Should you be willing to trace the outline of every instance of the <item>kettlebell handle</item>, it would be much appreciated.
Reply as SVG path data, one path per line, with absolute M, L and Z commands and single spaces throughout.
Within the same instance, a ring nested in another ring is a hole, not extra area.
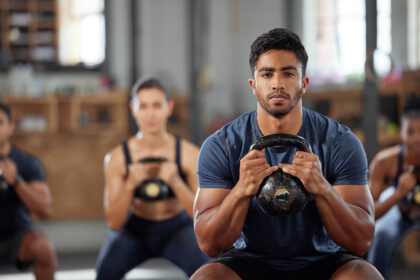
M 296 135 L 286 134 L 270 134 L 272 135 L 267 135 L 259 138 L 251 145 L 249 150 L 258 149 L 256 150 L 261 150 L 267 147 L 282 145 L 294 146 L 298 148 L 299 150 L 310 153 L 312 152 L 311 147 L 308 141 L 304 138 Z

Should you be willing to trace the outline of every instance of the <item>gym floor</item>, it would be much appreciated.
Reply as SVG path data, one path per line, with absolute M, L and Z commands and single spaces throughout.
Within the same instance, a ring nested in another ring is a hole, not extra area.
M 56 276 L 56 280 L 91 280 L 95 279 L 94 267 L 99 249 L 103 241 L 106 237 L 107 228 L 104 220 L 89 220 L 87 221 L 68 221 L 49 223 L 41 223 L 40 227 L 48 235 L 55 246 L 58 253 L 59 267 Z M 144 280 L 148 279 L 152 280 L 184 280 L 188 279 L 184 272 L 167 260 L 157 258 L 149 260 L 128 273 L 125 278 L 127 280 Z M 419 279 L 420 271 L 420 262 L 415 265 L 406 263 L 400 246 L 395 252 L 392 263 L 391 279 L 400 280 L 410 280 Z M 34 280 L 32 273 L 28 272 L 23 273 L 11 267 L 0 267 L 0 280 Z
M 54 245 L 58 255 L 59 265 L 55 280 L 91 280 L 95 279 L 95 267 L 96 259 L 102 243 L 106 239 L 107 233 L 107 225 L 102 218 L 97 220 L 88 220 L 56 221 L 50 222 L 40 221 L 38 224 L 40 228 L 49 238 Z M 184 280 L 188 279 L 184 272 L 167 260 L 158 258 L 149 260 L 127 274 L 125 280 L 141 280 L 150 279 L 171 280 Z M 12 267 L 4 267 L 0 266 L 0 280 L 34 280 L 33 274 L 28 271 L 23 273 Z
M 55 279 L 58 280 L 91 280 L 95 279 L 95 274 L 94 269 L 96 258 L 96 254 L 88 254 L 72 254 L 58 255 L 60 264 Z M 149 260 L 127 274 L 124 279 L 129 280 L 187 280 L 188 278 L 185 273 L 167 260 L 158 258 Z M 0 270 L 0 280 L 34 280 L 32 273 L 28 272 L 23 273 L 10 268 L 6 270 Z
M 94 267 L 96 259 L 96 254 L 90 253 L 85 253 L 83 254 L 64 254 L 58 256 L 60 262 L 59 269 L 56 275 L 56 280 L 93 280 L 95 277 Z M 127 274 L 125 280 L 186 280 L 188 278 L 181 270 L 165 259 L 151 259 Z M 420 274 L 420 265 L 407 265 L 399 251 L 394 256 L 393 260 L 392 273 L 391 279 L 400 280 L 416 280 Z M 10 269 L 8 270 L 0 270 L 0 280 L 33 280 L 34 278 L 30 272 L 23 273 Z

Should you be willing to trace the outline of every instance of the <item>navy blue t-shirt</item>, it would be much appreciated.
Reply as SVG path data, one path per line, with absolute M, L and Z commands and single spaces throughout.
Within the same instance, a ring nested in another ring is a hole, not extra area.
M 269 216 L 260 209 L 255 198 L 252 198 L 244 226 L 240 237 L 233 246 L 242 250 L 252 256 L 257 257 L 268 264 L 280 269 L 290 270 L 302 268 L 314 261 L 325 257 L 330 254 L 343 249 L 330 239 L 321 220 L 312 195 L 304 209 L 296 215 L 288 216 Z M 316 112 L 303 108 L 303 123 L 298 135 L 308 140 L 314 153 L 318 156 L 322 166 L 322 171 L 324 176 L 332 186 L 339 185 L 362 185 L 367 184 L 367 159 L 363 148 L 358 138 L 353 134 L 349 128 Z M 199 188 L 219 188 L 232 189 L 237 183 L 239 179 L 240 161 L 248 152 L 253 141 L 263 136 L 259 129 L 256 117 L 257 112 L 253 111 L 243 115 L 229 123 L 206 139 L 201 148 L 198 164 Z M 269 164 L 273 166 L 279 163 L 291 163 L 297 148 L 290 146 L 265 148 L 265 156 Z
M 0 241 L 10 237 L 18 230 L 23 227 L 30 225 L 32 221 L 29 211 L 16 193 L 13 187 L 9 186 L 6 191 L 2 191 L 0 194 Z M 45 174 L 43 166 L 37 158 L 17 148 L 12 146 L 10 153 L 7 157 L 16 164 L 18 172 L 26 182 L 37 181 L 45 181 Z

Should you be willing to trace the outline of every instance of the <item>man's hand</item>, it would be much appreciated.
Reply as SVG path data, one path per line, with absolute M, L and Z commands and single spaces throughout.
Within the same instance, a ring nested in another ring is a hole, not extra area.
M 326 183 L 329 185 L 322 173 L 321 163 L 317 155 L 312 153 L 309 153 L 301 151 L 297 151 L 294 158 L 292 164 L 279 164 L 279 166 L 284 172 L 299 178 L 308 192 L 314 195 L 322 193 L 325 189 Z
M 7 158 L 5 158 L 0 161 L 0 169 L 2 170 L 2 174 L 1 175 L 6 182 L 10 185 L 14 185 L 16 183 L 17 169 L 16 164 L 11 160 Z
M 267 162 L 264 155 L 264 151 L 257 150 L 253 150 L 246 154 L 240 161 L 240 177 L 237 185 L 241 187 L 243 192 L 244 196 L 253 196 L 258 192 L 260 184 L 261 184 L 264 178 L 268 176 L 275 171 L 279 169 L 277 166 L 270 166 Z

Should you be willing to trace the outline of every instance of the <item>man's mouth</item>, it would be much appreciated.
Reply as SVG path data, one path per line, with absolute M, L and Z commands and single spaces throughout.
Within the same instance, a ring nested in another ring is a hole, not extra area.
M 277 94 L 273 94 L 269 96 L 269 100 L 270 99 L 276 102 L 280 102 L 288 99 L 288 96 L 284 94 L 279 94 L 275 93 Z

